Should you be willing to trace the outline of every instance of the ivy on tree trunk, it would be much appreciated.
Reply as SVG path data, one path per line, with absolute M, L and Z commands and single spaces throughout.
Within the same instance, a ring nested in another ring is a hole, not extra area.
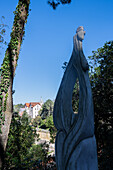
M 21 46 L 23 38 L 25 31 L 24 32 L 25 26 L 26 21 L 27 23 L 27 16 L 28 18 L 30 0 L 19 0 L 18 4 L 15 11 L 14 12 L 15 15 L 13 25 L 11 36 L 11 38 L 7 49 L 5 55 L 0 71 L 0 134 L 0 167 L 2 167 L 3 159 L 4 161 L 4 156 L 3 156 L 5 151 L 8 138 L 8 135 L 11 121 L 13 110 L 13 102 L 12 93 L 13 81 L 17 64 L 18 59 Z

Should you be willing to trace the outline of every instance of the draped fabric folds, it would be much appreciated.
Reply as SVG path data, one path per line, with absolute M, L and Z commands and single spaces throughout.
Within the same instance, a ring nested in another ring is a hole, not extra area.
M 61 83 L 55 102 L 53 116 L 54 123 L 58 131 L 57 133 L 55 145 L 56 155 L 57 169 L 60 170 L 97 170 L 97 160 L 96 143 L 94 133 L 94 116 L 92 96 L 91 88 L 89 79 L 88 70 L 88 63 L 83 53 L 82 46 L 82 41 L 79 40 L 77 34 L 76 34 L 73 39 L 74 46 L 73 47 L 73 51 L 69 62 L 63 77 Z M 78 114 L 74 114 L 72 107 L 72 95 L 74 86 L 78 77 L 80 87 L 79 94 L 79 103 Z

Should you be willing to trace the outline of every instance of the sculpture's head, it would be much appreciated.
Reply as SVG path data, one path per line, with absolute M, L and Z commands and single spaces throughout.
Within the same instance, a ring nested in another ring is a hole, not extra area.
M 76 61 L 79 63 L 81 63 L 81 65 L 84 71 L 88 70 L 89 68 L 88 63 L 83 53 L 82 46 L 82 41 L 84 38 L 85 32 L 83 26 L 79 26 L 77 29 L 76 34 L 74 37 L 74 52 L 78 55 L 74 55 L 72 56 L 76 57 Z M 80 57 L 77 57 L 78 56 Z
M 78 40 L 82 41 L 84 38 L 85 32 L 83 26 L 79 26 L 76 31 Z

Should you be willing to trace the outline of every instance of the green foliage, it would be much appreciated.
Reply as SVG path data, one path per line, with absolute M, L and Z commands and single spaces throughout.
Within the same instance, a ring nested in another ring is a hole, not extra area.
M 45 119 L 46 117 L 53 114 L 53 108 L 54 104 L 52 100 L 49 99 L 43 104 L 42 109 L 40 112 L 41 117 Z
M 73 91 L 72 100 L 72 106 L 74 113 L 78 113 L 79 101 L 79 83 L 78 78 L 77 80 L 74 87 Z
M 38 165 L 38 168 L 43 169 L 41 168 L 45 165 L 46 167 L 46 164 L 48 161 L 49 145 L 45 143 L 43 144 L 37 145 L 33 145 L 29 150 L 29 152 L 27 156 L 27 159 L 30 167 L 37 167 Z
M 34 120 L 33 118 L 33 126 L 38 127 L 38 129 L 41 123 L 42 118 L 41 117 L 39 114 Z
M 6 18 L 3 16 L 1 17 L 0 30 L 0 49 L 2 46 L 1 45 L 5 44 L 6 45 L 7 44 L 5 40 L 4 41 L 4 37 L 6 32 L 6 27 L 9 27 L 5 24 L 4 24 L 3 20 Z
M 22 104 L 18 104 L 13 106 L 14 110 L 14 112 L 19 112 L 20 110 L 20 108 L 24 108 L 24 105 Z
M 53 160 L 51 156 L 48 156 L 49 150 L 49 145 L 46 143 L 38 145 L 34 145 L 30 148 L 29 153 L 27 156 L 27 158 L 29 161 L 28 165 L 29 164 L 28 168 L 29 166 L 29 169 L 33 169 L 36 170 L 34 169 L 47 170 L 56 170 L 56 164 Z
M 10 132 L 9 134 L 7 146 L 5 155 L 4 170 L 13 169 L 29 169 L 27 170 L 39 168 L 40 170 L 45 168 L 48 169 L 50 169 L 46 167 L 49 160 L 49 155 L 48 157 L 49 151 L 49 146 L 46 142 L 39 145 L 35 145 L 34 143 L 36 139 L 39 140 L 39 135 L 37 135 L 36 131 L 36 127 L 33 126 L 33 122 L 32 121 L 28 116 L 26 112 L 25 111 L 22 117 L 20 117 L 17 112 L 13 114 L 12 120 L 10 128 Z M 49 168 L 50 167 L 53 165 L 49 164 Z M 54 166 L 55 168 L 55 163 Z
M 54 104 L 52 100 L 48 99 L 43 105 L 41 111 L 40 110 L 40 115 L 41 117 L 38 116 L 34 121 L 35 125 L 36 123 L 38 127 L 44 129 L 48 129 L 50 131 L 50 135 L 51 139 L 50 142 L 53 143 L 54 143 L 55 138 L 57 130 L 56 129 L 53 122 L 53 108 Z
M 68 62 L 64 62 L 62 68 L 62 69 L 66 70 L 66 68 L 68 64 Z
M 28 0 L 19 0 L 19 2 L 14 13 L 15 14 L 12 31 L 11 35 L 11 39 L 5 54 L 4 61 L 3 59 L 3 64 L 1 65 L 0 74 L 0 125 L 2 125 L 4 122 L 4 114 L 3 114 L 6 110 L 6 106 L 8 95 L 8 89 L 10 85 L 13 81 L 14 76 L 14 72 L 17 64 L 15 66 L 14 62 L 15 64 L 14 59 L 15 61 L 15 58 L 17 63 L 19 52 L 19 48 L 17 47 L 21 45 L 18 45 L 22 43 L 22 39 L 24 34 L 23 28 L 26 21 L 26 18 L 21 18 L 23 17 L 21 14 L 23 11 L 24 6 L 27 13 L 28 15 L 29 9 L 29 5 L 30 1 Z M 3 37 L 5 33 L 5 28 L 3 28 L 7 25 L 1 24 L 0 25 L 0 42 L 2 43 L 4 42 L 4 38 Z M 1 132 L 1 127 L 0 128 L 0 134 Z M 4 95 L 4 99 L 3 97 Z
M 41 119 L 40 125 L 40 129 L 42 127 L 49 130 L 50 132 L 50 136 L 51 138 L 50 142 L 53 143 L 55 142 L 55 138 L 57 130 L 56 129 L 54 125 L 53 119 L 53 115 L 49 115 L 51 116 L 47 116 L 45 119 Z
M 98 155 L 99 169 L 102 170 L 109 170 L 113 169 L 113 163 L 112 165 L 113 159 L 113 149 L 112 145 L 113 135 L 113 41 L 109 41 L 111 42 L 106 42 L 104 46 L 101 48 L 97 49 L 97 51 L 93 51 L 93 55 L 89 57 L 90 61 L 91 68 L 90 71 L 90 76 L 92 88 L 94 104 L 95 118 L 95 132 L 97 141 L 98 151 Z
M 11 124 L 10 128 L 10 132 L 9 134 L 7 146 L 5 158 L 5 164 L 4 168 L 7 169 L 12 169 L 10 168 L 16 169 L 16 168 L 18 169 L 25 166 L 27 162 L 26 158 L 28 153 L 29 153 L 29 148 L 31 148 L 35 141 L 35 137 L 36 138 L 38 139 L 38 135 L 36 133 L 36 129 L 33 125 L 32 127 L 32 123 L 30 119 L 25 112 L 21 118 L 18 114 L 19 113 L 14 113 L 13 115 Z
M 48 4 L 54 8 L 52 9 L 56 9 L 58 5 L 62 4 L 65 5 L 63 4 L 67 4 L 71 3 L 71 0 L 48 0 Z
M 33 122 L 33 125 L 36 127 L 49 130 L 51 139 L 50 142 L 53 143 L 54 143 L 57 130 L 56 129 L 53 122 L 53 107 L 54 105 L 53 100 L 52 102 L 49 98 L 43 105 L 41 111 L 40 110 L 40 115 L 35 118 Z

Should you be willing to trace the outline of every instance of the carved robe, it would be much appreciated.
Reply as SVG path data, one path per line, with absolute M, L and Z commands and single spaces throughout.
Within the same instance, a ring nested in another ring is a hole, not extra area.
M 92 96 L 91 87 L 89 79 L 88 70 L 88 64 L 86 59 L 83 53 L 82 46 L 82 41 L 77 40 L 77 35 L 75 35 L 74 38 L 74 45 L 72 55 L 69 62 L 63 77 L 57 96 L 55 102 L 53 116 L 54 123 L 58 131 L 57 133 L 55 145 L 56 158 L 57 168 L 59 170 L 97 170 L 98 168 L 97 163 L 97 159 L 96 142 L 94 132 L 94 114 Z M 72 107 L 72 95 L 74 86 L 78 77 L 80 89 L 79 92 L 79 103 L 78 114 L 74 114 Z

